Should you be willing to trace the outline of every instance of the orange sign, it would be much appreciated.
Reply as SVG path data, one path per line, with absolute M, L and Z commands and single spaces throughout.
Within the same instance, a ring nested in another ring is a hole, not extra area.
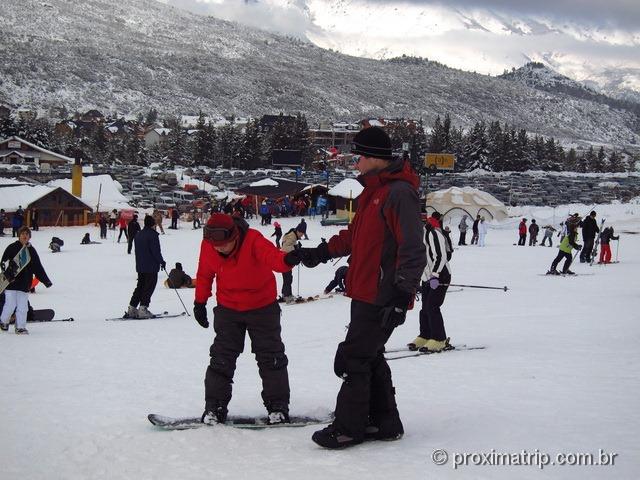
M 429 169 L 448 170 L 454 170 L 455 162 L 455 154 L 438 153 L 438 154 L 429 153 L 425 155 L 424 165 Z

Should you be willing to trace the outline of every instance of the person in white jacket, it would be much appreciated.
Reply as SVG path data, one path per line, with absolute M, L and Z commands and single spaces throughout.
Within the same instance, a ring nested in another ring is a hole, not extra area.
M 483 247 L 485 246 L 485 238 L 488 231 L 488 227 L 484 217 L 481 217 L 478 226 L 478 246 Z
M 440 308 L 444 301 L 451 278 L 451 271 L 448 261 L 446 240 L 435 219 L 429 217 L 425 225 L 425 238 L 427 258 L 427 264 L 423 273 L 421 286 L 422 306 L 419 314 L 420 324 L 420 332 L 418 337 L 408 344 L 409 350 L 425 349 L 432 352 L 442 351 L 448 343 L 442 315 Z

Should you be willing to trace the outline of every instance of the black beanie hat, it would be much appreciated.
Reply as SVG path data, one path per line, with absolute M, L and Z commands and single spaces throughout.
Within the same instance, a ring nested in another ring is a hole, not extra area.
M 175 265 L 176 269 L 178 270 L 182 270 L 183 268 L 182 269 L 182 264 L 179 262 L 178 261 Z
M 352 143 L 352 153 L 370 157 L 378 158 L 389 161 L 393 160 L 391 141 L 387 133 L 381 127 L 369 127 L 358 132 L 355 136 Z
M 152 227 L 155 225 L 155 221 L 152 216 L 147 215 L 144 219 L 144 226 L 147 227 L 151 228 Z

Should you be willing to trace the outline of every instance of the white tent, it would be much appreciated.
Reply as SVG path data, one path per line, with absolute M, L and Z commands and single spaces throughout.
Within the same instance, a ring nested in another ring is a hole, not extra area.
M 351 198 L 355 199 L 361 194 L 364 189 L 361 183 L 356 180 L 357 179 L 348 178 L 343 180 L 329 190 L 327 194 L 331 196 L 341 197 L 347 199 Z
M 431 213 L 435 210 L 439 212 L 445 217 L 457 217 L 466 214 L 472 219 L 479 215 L 483 216 L 488 220 L 501 220 L 508 217 L 506 206 L 500 201 L 490 194 L 472 187 L 451 187 L 451 188 L 434 192 L 428 194 L 426 203 L 427 211 Z

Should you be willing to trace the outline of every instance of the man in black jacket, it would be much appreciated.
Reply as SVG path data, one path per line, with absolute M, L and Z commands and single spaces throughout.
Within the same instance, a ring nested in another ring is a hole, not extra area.
M 134 238 L 140 230 L 140 226 L 138 222 L 138 216 L 135 214 L 128 224 L 127 231 L 128 239 L 127 237 L 128 242 L 127 253 L 131 254 L 132 247 L 134 242 Z
M 5 291 L 5 303 L 0 316 L 0 330 L 7 331 L 11 315 L 16 311 L 16 321 L 15 334 L 28 334 L 26 327 L 28 308 L 28 293 L 31 287 L 34 274 L 48 289 L 52 284 L 43 268 L 38 255 L 34 247 L 30 245 L 31 232 L 28 227 L 24 226 L 18 230 L 18 241 L 11 243 L 4 251 L 1 261 L 4 269 L 5 262 L 13 259 L 24 246 L 27 246 L 30 257 L 29 263 L 19 272 L 7 287 Z
M 157 283 L 158 273 L 161 267 L 164 271 L 167 265 L 162 256 L 160 246 L 159 235 L 152 227 L 156 224 L 152 216 L 146 216 L 144 220 L 144 227 L 135 237 L 135 246 L 136 270 L 138 275 L 137 284 L 130 301 L 126 316 L 129 318 L 151 318 L 153 315 L 148 309 L 149 304 Z M 139 304 L 141 308 L 137 308 Z
M 596 217 L 596 212 L 592 211 L 589 215 L 584 218 L 582 225 L 583 247 L 580 254 L 580 263 L 590 262 L 596 235 L 600 230 L 595 219 Z

